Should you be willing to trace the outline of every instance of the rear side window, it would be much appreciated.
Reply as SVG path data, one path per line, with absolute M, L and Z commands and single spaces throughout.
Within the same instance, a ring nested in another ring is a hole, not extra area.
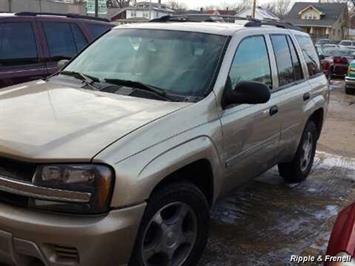
M 44 22 L 43 25 L 45 33 L 47 40 L 50 56 L 53 60 L 67 59 L 72 57 L 77 51 L 77 50 L 73 34 L 69 23 L 48 22 Z
M 290 36 L 287 36 L 287 38 L 291 55 L 293 67 L 294 76 L 295 80 L 299 80 L 303 79 L 303 75 L 301 65 L 297 51 L 295 48 L 294 44 Z
M 297 35 L 295 36 L 302 50 L 303 55 L 306 62 L 309 74 L 311 77 L 321 72 L 319 58 L 315 49 L 312 41 L 310 37 L 309 36 L 301 35 Z
M 74 36 L 75 44 L 76 42 L 76 47 L 78 52 L 85 48 L 88 43 L 84 35 L 79 27 L 75 24 L 71 24 L 72 30 Z
M 253 36 L 245 39 L 241 41 L 235 55 L 229 75 L 228 81 L 227 85 L 234 89 L 237 84 L 242 81 L 257 81 L 266 84 L 271 87 L 272 85 L 271 72 L 270 67 L 269 58 L 266 45 L 265 40 L 263 36 Z
M 23 64 L 29 64 L 38 62 L 37 46 L 33 29 L 31 22 L 12 22 L 10 23 L 6 23 L 0 24 L 0 64 L 4 65 Z
M 106 25 L 96 24 L 87 24 L 89 30 L 94 39 L 101 35 L 102 34 L 110 29 L 110 27 Z
M 287 39 L 287 35 L 271 35 L 271 40 L 275 55 L 278 71 L 279 82 L 279 86 L 283 86 L 293 82 L 295 81 L 293 64 Z

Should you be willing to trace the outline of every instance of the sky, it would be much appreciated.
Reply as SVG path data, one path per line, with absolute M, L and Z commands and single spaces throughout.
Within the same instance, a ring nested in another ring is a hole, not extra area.
M 217 5 L 224 5 L 224 6 L 229 4 L 234 5 L 232 4 L 237 4 L 243 1 L 239 0 L 177 0 L 178 2 L 186 4 L 188 7 L 189 8 L 194 9 L 202 7 L 200 6 Z M 262 5 L 271 2 L 275 1 L 273 0 L 257 0 L 257 5 Z M 318 0 L 296 0 L 299 2 L 318 2 Z M 290 0 L 291 2 L 295 2 L 295 0 Z

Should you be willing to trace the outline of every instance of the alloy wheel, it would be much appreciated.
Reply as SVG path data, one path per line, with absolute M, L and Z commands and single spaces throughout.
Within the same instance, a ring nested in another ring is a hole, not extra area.
M 149 223 L 143 235 L 142 245 L 141 249 L 144 265 L 149 266 L 155 266 L 159 265 L 170 266 L 181 266 L 188 258 L 195 244 L 197 236 L 197 218 L 192 208 L 183 202 L 175 202 L 167 205 L 158 210 Z

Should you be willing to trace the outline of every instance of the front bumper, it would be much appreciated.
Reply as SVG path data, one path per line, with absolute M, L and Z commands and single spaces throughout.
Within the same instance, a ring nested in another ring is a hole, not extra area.
M 345 78 L 345 86 L 351 88 L 355 88 L 355 77 L 351 77 L 347 76 Z
M 113 210 L 105 216 L 94 217 L 71 216 L 56 214 L 44 213 L 36 211 L 18 208 L 0 203 L 0 263 L 7 263 L 15 265 L 26 265 L 30 266 L 34 258 L 47 266 L 64 266 L 73 265 L 94 266 L 103 265 L 108 266 L 113 265 L 117 266 L 127 264 L 133 247 L 137 231 L 143 214 L 145 209 L 145 204 L 141 204 L 136 206 L 118 210 Z

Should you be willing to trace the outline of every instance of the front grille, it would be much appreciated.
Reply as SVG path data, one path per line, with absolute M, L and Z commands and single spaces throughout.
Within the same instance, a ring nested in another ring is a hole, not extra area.
M 32 163 L 24 162 L 16 160 L 0 157 L 0 174 L 1 176 L 8 177 L 24 181 L 31 181 L 36 169 L 36 165 Z
M 0 202 L 15 206 L 20 207 L 28 208 L 29 202 L 29 198 L 27 197 L 14 194 L 6 192 L 0 191 Z
M 16 180 L 31 182 L 31 181 L 36 169 L 36 165 L 32 163 L 24 162 L 12 159 L 0 157 L 0 176 L 7 178 L 18 179 Z M 28 208 L 29 204 L 30 198 L 6 192 L 0 190 L 0 202 L 1 202 L 19 207 L 23 207 Z

